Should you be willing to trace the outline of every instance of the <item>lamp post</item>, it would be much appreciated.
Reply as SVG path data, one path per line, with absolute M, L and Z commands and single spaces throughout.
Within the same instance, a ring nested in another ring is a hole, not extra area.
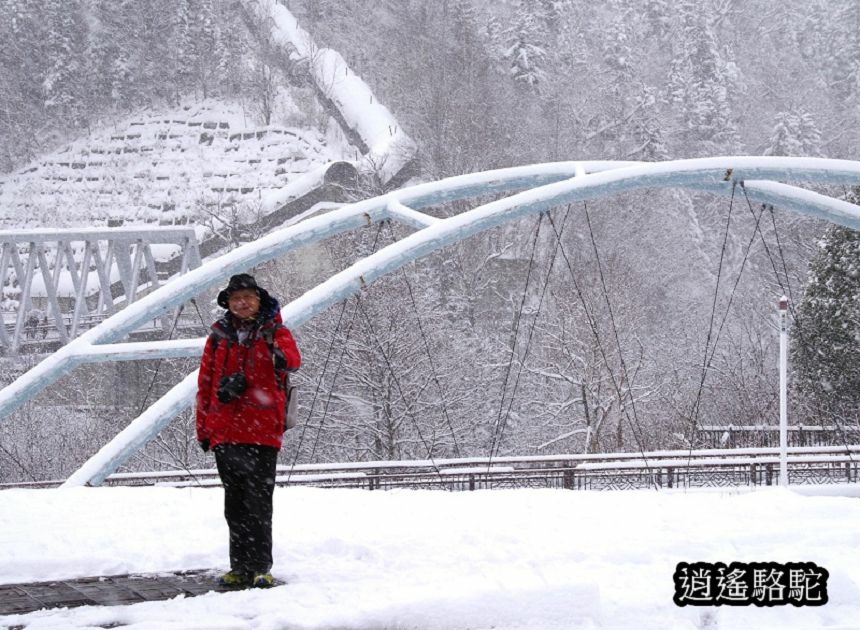
M 788 340 L 787 322 L 788 298 L 783 295 L 778 302 L 780 337 L 779 375 L 780 435 L 780 463 L 779 482 L 780 486 L 788 486 L 787 460 L 787 366 L 788 360 L 787 356 Z

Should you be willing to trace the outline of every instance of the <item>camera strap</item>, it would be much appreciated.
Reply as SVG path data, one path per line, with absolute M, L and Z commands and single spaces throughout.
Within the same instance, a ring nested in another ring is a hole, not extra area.
M 276 349 L 274 339 L 277 330 L 285 327 L 281 324 L 275 324 L 277 325 L 261 330 L 261 335 L 265 341 L 269 349 L 271 357 L 274 363 L 275 351 Z M 279 386 L 281 386 L 288 391 L 290 386 L 289 379 L 289 372 L 286 370 L 282 370 L 276 369 L 275 371 Z M 282 376 L 278 374 L 283 372 Z
M 213 359 L 222 339 L 228 344 L 224 355 L 224 359 L 221 368 L 222 374 L 225 370 L 229 359 L 229 346 L 233 343 L 230 338 L 215 332 L 210 333 L 213 342 L 212 353 Z M 244 373 L 247 361 L 248 352 L 246 351 L 242 361 L 241 372 Z M 236 345 L 242 345 L 238 341 Z M 269 343 L 270 350 L 271 352 L 272 347 Z M 247 348 L 251 348 L 249 344 Z
M 274 355 L 274 336 L 277 329 L 285 327 L 281 324 L 277 324 L 274 326 L 260 330 L 261 336 L 265 341 L 269 349 L 270 354 Z M 214 355 L 223 338 L 229 346 L 233 341 L 225 335 L 213 332 L 209 334 L 213 341 L 212 351 Z M 237 341 L 237 345 L 246 345 L 249 349 L 253 344 L 253 338 L 249 336 L 248 341 L 250 343 L 244 344 Z M 243 364 L 243 371 L 247 358 L 247 352 Z M 225 366 L 226 364 L 226 359 L 229 355 L 225 353 Z
M 289 370 L 275 369 L 275 379 L 278 387 L 285 391 L 286 397 L 286 407 L 284 411 L 284 432 L 297 425 L 298 398 L 296 387 L 291 385 Z M 283 324 L 278 323 L 273 326 L 265 328 L 259 331 L 261 336 L 268 346 L 273 363 L 275 354 L 275 334 L 279 328 L 284 328 Z M 213 344 L 212 351 L 214 355 L 222 339 L 225 339 L 228 345 L 224 357 L 224 362 L 222 366 L 222 372 L 225 370 L 229 356 L 229 345 L 233 342 L 227 337 L 214 332 L 210 334 Z M 248 352 L 246 351 L 242 366 L 242 373 L 244 373 Z M 253 345 L 253 341 L 248 346 L 248 350 Z

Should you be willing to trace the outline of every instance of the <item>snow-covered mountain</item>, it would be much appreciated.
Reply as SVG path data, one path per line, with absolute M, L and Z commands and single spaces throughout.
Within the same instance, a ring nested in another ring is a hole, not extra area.
M 255 124 L 260 115 L 240 100 L 193 100 L 176 107 L 150 108 L 94 128 L 88 135 L 35 160 L 15 172 L 0 177 L 0 228 L 68 227 L 149 224 L 168 225 L 194 223 L 202 226 L 203 239 L 225 225 L 251 223 L 322 182 L 322 175 L 332 163 L 344 161 L 386 183 L 399 174 L 413 157 L 414 145 L 393 116 L 336 50 L 318 48 L 286 7 L 248 0 L 247 8 L 271 27 L 271 40 L 292 62 L 307 68 L 307 82 L 276 85 L 268 103 L 268 125 Z
M 231 213 L 238 213 L 240 221 L 259 209 L 262 196 L 268 191 L 281 189 L 303 175 L 337 160 L 355 160 L 359 151 L 351 146 L 338 126 L 329 120 L 321 130 L 303 115 L 287 92 L 282 92 L 283 120 L 294 120 L 294 125 L 276 124 L 258 127 L 245 115 L 240 104 L 211 100 L 187 104 L 179 108 L 148 111 L 124 118 L 35 161 L 15 173 L 0 177 L 0 226 L 7 228 L 106 226 L 112 225 L 208 223 L 229 220 Z

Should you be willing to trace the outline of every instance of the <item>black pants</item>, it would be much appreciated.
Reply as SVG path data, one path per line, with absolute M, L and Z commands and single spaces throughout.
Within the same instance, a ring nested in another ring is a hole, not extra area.
M 225 506 L 224 513 L 229 529 L 230 562 L 232 571 L 254 573 L 265 573 L 270 571 L 272 564 L 272 518 L 276 465 L 278 450 L 273 447 L 243 444 L 220 444 L 215 449 L 215 457 L 218 470 L 225 492 Z

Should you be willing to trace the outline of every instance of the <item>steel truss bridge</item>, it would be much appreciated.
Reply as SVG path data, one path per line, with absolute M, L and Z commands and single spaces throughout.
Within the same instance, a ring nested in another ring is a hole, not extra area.
M 0 231 L 0 288 L 18 303 L 8 323 L 5 317 L 0 326 L 0 341 L 6 354 L 17 354 L 23 343 L 40 341 L 51 337 L 63 344 L 117 312 L 120 307 L 133 303 L 142 292 L 157 289 L 168 274 L 182 274 L 202 264 L 193 227 L 140 227 L 136 228 L 91 228 L 62 230 L 46 229 Z M 170 261 L 160 262 L 165 257 L 153 255 L 153 247 L 167 248 Z M 38 285 L 39 299 L 43 301 L 37 305 L 33 285 Z M 167 318 L 163 318 L 162 326 L 168 326 Z
M 165 341 L 154 344 L 122 342 L 129 334 L 145 322 L 162 317 L 203 292 L 225 282 L 229 276 L 334 235 L 389 219 L 416 228 L 413 233 L 357 262 L 285 305 L 281 313 L 287 327 L 297 328 L 326 309 L 358 292 L 379 278 L 415 260 L 488 229 L 568 203 L 644 189 L 679 188 L 731 197 L 739 185 L 752 202 L 768 204 L 860 230 L 860 206 L 787 183 L 860 185 L 860 162 L 831 159 L 739 156 L 706 158 L 652 163 L 600 161 L 564 162 L 526 166 L 459 176 L 407 188 L 353 204 L 276 231 L 191 270 L 146 295 L 67 344 L 0 391 L 0 418 L 3 418 L 76 367 L 86 363 L 200 356 L 206 338 Z M 175 416 L 193 404 L 198 378 L 195 370 L 140 415 L 64 482 L 64 486 L 99 485 L 133 454 L 161 431 Z M 451 202 L 491 195 L 508 195 L 442 220 L 420 210 Z

